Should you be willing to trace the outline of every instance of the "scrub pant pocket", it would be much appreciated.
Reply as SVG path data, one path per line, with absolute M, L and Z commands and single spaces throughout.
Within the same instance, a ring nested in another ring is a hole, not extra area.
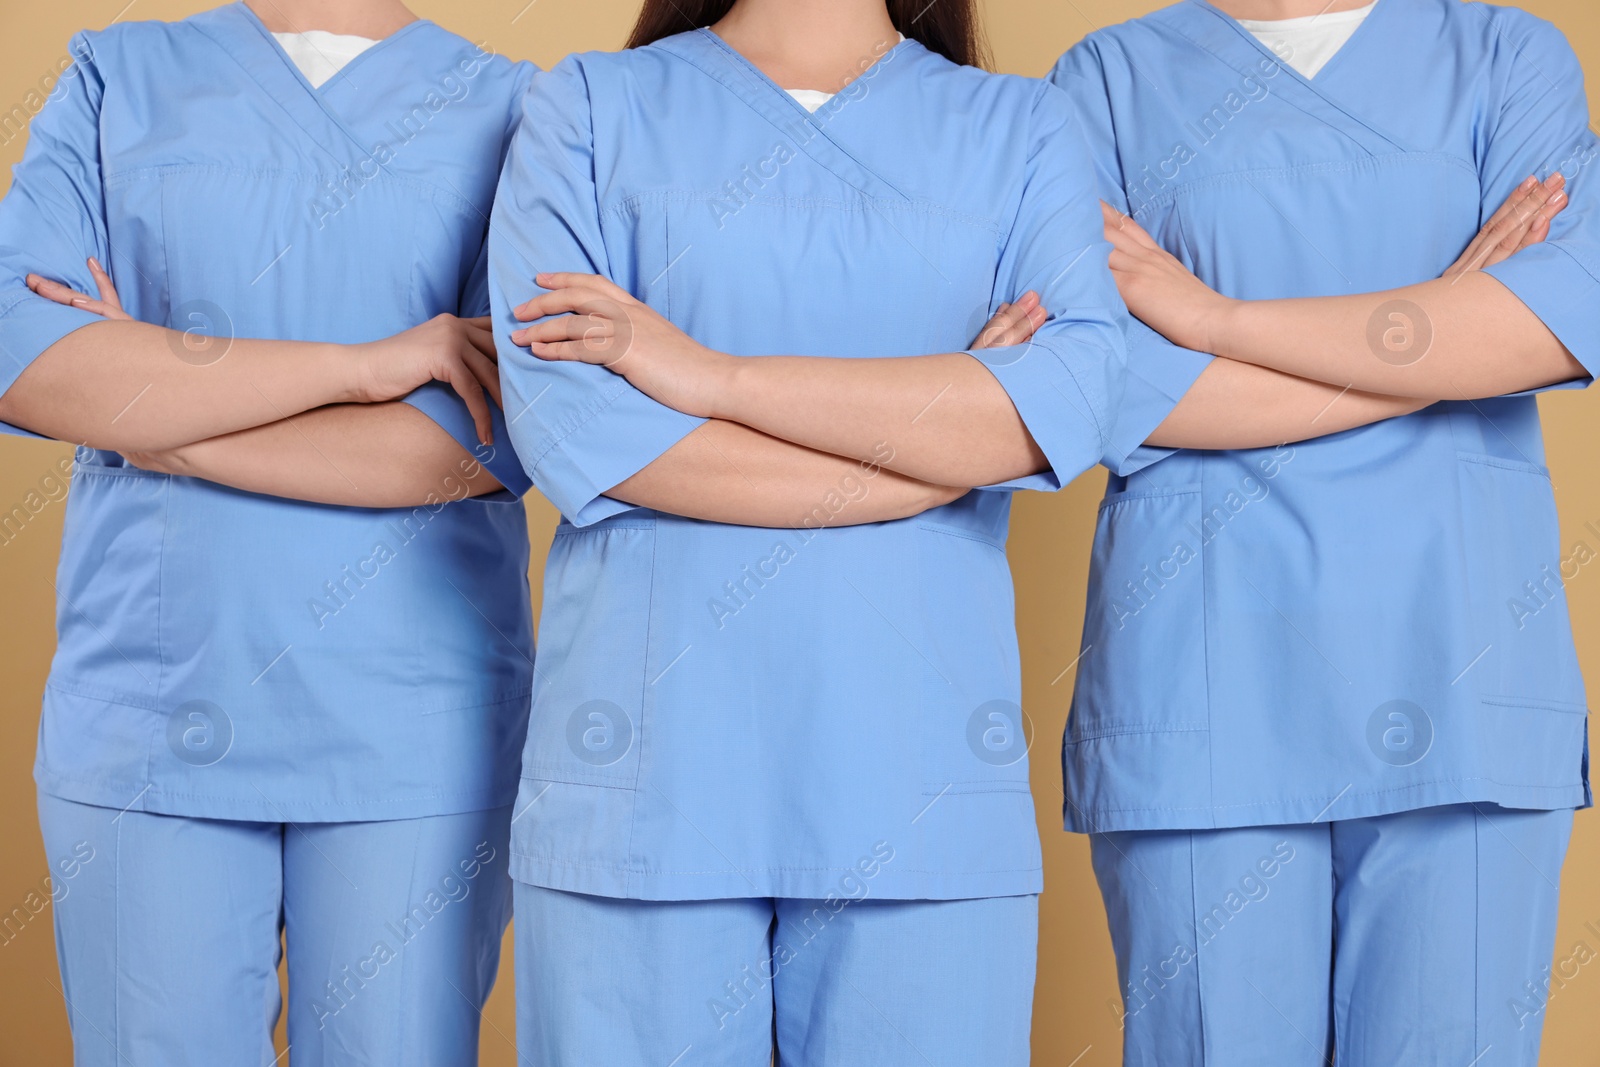
M 492 986 L 511 899 L 507 866 L 510 808 L 398 821 L 286 824 L 203 819 L 100 808 L 39 794 L 40 821 L 53 880 L 57 953 L 78 1067 L 270 1067 L 279 1062 L 271 1035 L 282 1006 L 277 973 L 281 935 L 289 953 L 288 1038 L 294 1067 L 447 1067 L 476 1065 L 480 1012 Z
M 775 1050 L 780 1067 L 973 1067 L 1020 1067 L 1027 1064 L 1037 938 L 1037 897 L 1023 896 L 948 901 L 745 899 L 658 902 L 580 895 L 518 883 L 515 888 L 519 1065 L 523 1067 L 769 1067 Z
M 1092 836 L 1091 853 L 1107 911 L 1123 994 L 1124 1067 L 1315 1067 L 1337 1061 L 1338 1067 L 1536 1067 L 1554 943 L 1560 872 L 1572 826 L 1572 811 L 1514 811 L 1487 805 L 1456 805 L 1317 824 L 1216 830 L 1119 832 Z

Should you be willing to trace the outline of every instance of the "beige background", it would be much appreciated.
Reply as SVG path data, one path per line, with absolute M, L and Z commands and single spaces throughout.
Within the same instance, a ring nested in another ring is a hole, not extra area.
M 1011 543 L 1025 674 L 1025 704 L 1038 727 L 1033 782 L 1047 864 L 1034 1025 L 1035 1062 L 1052 1067 L 1112 1067 L 1120 1061 L 1114 964 L 1084 839 L 1060 832 L 1057 750 L 1074 675 L 1060 676 L 1077 655 L 1090 539 L 1104 475 L 1097 469 L 1058 495 L 1023 494 L 1017 501 Z M 0 759 L 0 914 L 19 904 L 47 873 L 36 821 L 31 769 L 41 694 L 53 647 L 53 581 L 64 507 L 54 503 L 13 542 L 0 548 Z M 570 51 L 618 48 L 637 8 L 635 0 L 412 0 L 413 10 L 503 54 L 549 66 Z M 0 114 L 10 110 L 58 61 L 73 30 L 129 19 L 177 19 L 213 5 L 205 0 L 83 0 L 51 5 L 0 0 Z M 47 912 L 0 948 L 0 1066 L 70 1063 L 70 1048 Z M 998 69 L 1037 76 L 1086 32 L 1164 6 L 1153 0 L 987 0 L 987 16 Z M 1600 480 L 1593 463 L 1600 437 L 1594 429 L 1597 396 L 1570 392 L 1543 397 L 1552 472 L 1561 509 L 1564 551 L 1580 540 L 1597 545 L 1584 523 L 1600 520 Z M 1581 812 L 1565 872 L 1557 955 L 1568 957 L 1580 941 L 1600 952 L 1600 902 L 1600 818 Z M 1543 1063 L 1563 1067 L 1600 1061 L 1600 967 L 1590 965 L 1551 999 Z M 0 503 L 18 500 L 69 451 L 62 446 L 7 438 L 0 442 Z M 1522 5 L 1562 27 L 1590 71 L 1600 70 L 1600 13 L 1591 0 L 1525 0 Z M 1567 589 L 1579 647 L 1591 685 L 1600 685 L 1600 578 L 1585 568 Z M 515 1064 L 513 996 L 509 937 L 500 979 L 485 1015 L 481 1063 Z M 538 499 L 528 506 L 533 520 L 535 595 L 555 514 Z M 0 147 L 4 189 L 24 144 L 20 137 Z

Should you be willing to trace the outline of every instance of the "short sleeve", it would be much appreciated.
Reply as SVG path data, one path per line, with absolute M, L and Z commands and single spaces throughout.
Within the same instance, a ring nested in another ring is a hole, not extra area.
M 1128 476 L 1176 451 L 1146 446 L 1145 441 L 1173 410 L 1214 357 L 1178 346 L 1130 315 L 1119 305 L 1127 334 L 1128 368 L 1122 399 L 1112 421 L 1102 461 L 1113 473 Z M 1073 101 L 1092 161 L 1100 198 L 1125 214 L 1129 211 L 1112 113 L 1099 51 L 1093 42 L 1083 42 L 1062 57 L 1049 77 Z
M 1600 144 L 1590 127 L 1583 72 L 1570 46 L 1555 27 L 1516 11 L 1517 20 L 1530 28 L 1508 52 L 1509 73 L 1500 89 L 1499 107 L 1480 133 L 1480 172 L 1485 220 L 1529 174 L 1544 179 L 1559 170 L 1567 175 L 1570 203 L 1552 223 L 1548 239 L 1486 269 L 1542 320 L 1589 373 L 1589 379 L 1553 388 L 1588 385 L 1600 368 L 1600 176 Z
M 513 447 L 506 417 L 499 407 L 490 402 L 493 437 L 492 444 L 485 446 L 479 441 L 475 423 L 466 405 L 450 386 L 441 382 L 430 382 L 403 398 L 403 402 L 425 414 L 449 434 L 502 484 L 506 491 L 518 497 L 524 496 L 533 485 L 524 470 Z
M 1069 100 L 1053 86 L 1041 83 L 1033 111 L 1026 171 L 1018 212 L 1000 258 L 993 305 L 1034 289 L 1051 316 L 1027 344 L 971 351 L 1000 381 L 1050 465 L 1046 472 L 992 488 L 1057 490 L 1097 463 L 1105 447 L 1122 388 L 1126 357 L 1123 323 L 1125 312 L 1108 267 L 1110 245 L 1105 241 L 1092 165 Z
M 706 420 L 685 415 L 653 400 L 605 368 L 577 362 L 545 362 L 510 341 L 510 333 L 522 327 L 511 309 L 543 292 L 532 280 L 541 270 L 613 275 L 602 234 L 595 176 L 590 96 L 582 57 L 570 57 L 551 70 L 533 76 L 500 183 L 489 237 L 489 284 L 511 440 L 531 481 L 573 525 L 584 526 L 633 507 L 603 494 L 638 473 Z
M 85 262 L 92 256 L 109 265 L 99 148 L 99 124 L 103 87 L 88 35 L 78 34 L 68 46 L 75 61 L 63 74 L 50 98 L 32 122 L 24 159 L 14 168 L 11 188 L 0 204 L 0 393 L 7 391 L 38 356 L 69 333 L 103 319 L 99 315 L 37 297 L 25 286 L 26 275 L 36 272 L 87 293 L 95 290 Z M 1 423 L 0 431 L 37 436 Z
M 532 483 L 523 469 L 512 444 L 506 418 L 499 407 L 490 402 L 493 436 L 493 444 L 485 446 L 478 439 L 476 426 L 463 400 L 444 382 L 430 382 L 402 399 L 441 427 L 494 476 L 509 493 L 521 498 L 531 489 Z M 457 314 L 464 318 L 476 318 L 492 314 L 488 288 L 488 244 L 486 235 L 463 285 Z M 536 69 L 530 64 L 519 62 L 516 66 L 515 91 L 508 94 L 510 103 L 502 145 L 509 144 L 529 78 Z

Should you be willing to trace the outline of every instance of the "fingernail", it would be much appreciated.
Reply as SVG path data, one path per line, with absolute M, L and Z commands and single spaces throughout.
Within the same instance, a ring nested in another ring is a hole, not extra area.
M 1531 188 L 1538 183 L 1537 177 L 1531 174 L 1519 187 L 1519 191 L 1525 191 Z
M 103 271 L 103 269 L 97 258 L 91 256 L 89 259 L 89 264 L 97 271 Z

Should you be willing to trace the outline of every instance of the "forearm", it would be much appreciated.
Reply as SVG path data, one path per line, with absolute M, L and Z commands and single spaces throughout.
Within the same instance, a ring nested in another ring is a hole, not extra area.
M 1480 271 L 1386 292 L 1349 296 L 1264 301 L 1230 301 L 1220 310 L 1210 331 L 1210 350 L 1218 355 L 1326 383 L 1384 395 L 1434 401 L 1488 397 L 1542 387 L 1584 376 L 1586 372 L 1538 317 L 1493 277 Z
M 921 482 L 898 474 L 885 466 L 895 458 L 895 449 L 881 441 L 859 460 L 826 453 L 774 438 L 743 425 L 713 419 L 689 435 L 640 472 L 610 490 L 606 495 L 626 503 L 691 518 L 738 525 L 784 528 L 857 525 L 909 517 L 959 498 L 966 490 Z
M 234 339 L 219 358 L 187 349 L 183 333 L 135 321 L 110 320 L 89 325 L 68 334 L 41 354 L 0 398 L 0 419 L 52 438 L 114 451 L 164 450 L 271 423 L 318 407 L 355 399 L 354 365 L 343 345 Z
M 932 484 L 972 487 L 1004 482 L 1044 470 L 1049 465 L 1003 387 L 979 361 L 964 352 L 927 356 L 861 359 L 778 356 L 734 359 L 715 415 L 805 447 L 858 460 L 873 460 L 885 442 L 893 449 L 893 458 L 877 462 L 907 477 Z
M 403 402 L 328 406 L 269 424 L 198 442 L 148 457 L 135 453 L 132 461 L 170 473 L 196 477 L 256 493 L 320 503 L 375 508 L 418 506 L 482 495 L 502 488 L 494 476 L 430 418 Z
M 1379 395 L 1313 381 L 1221 357 L 1211 362 L 1147 441 L 1153 447 L 1216 450 L 1270 447 L 1331 434 L 1417 411 L 1431 403 L 1427 400 Z

